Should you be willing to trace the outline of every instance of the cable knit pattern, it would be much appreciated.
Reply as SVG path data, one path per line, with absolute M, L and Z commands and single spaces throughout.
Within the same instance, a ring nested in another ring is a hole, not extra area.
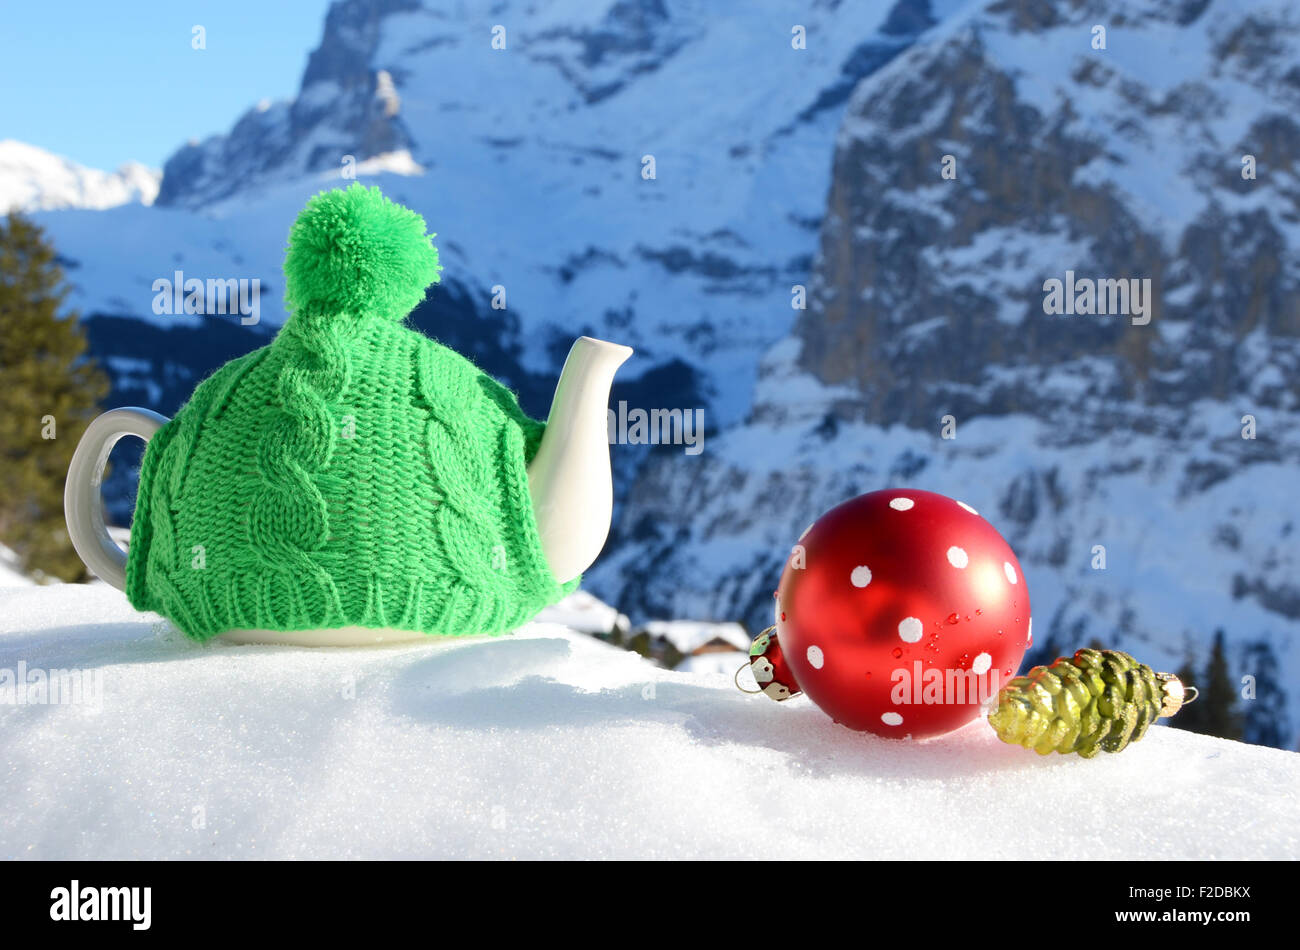
M 295 623 L 299 607 L 314 626 L 327 626 L 329 617 L 341 615 L 341 603 L 330 575 L 312 557 L 328 540 L 329 521 L 325 499 L 315 480 L 329 465 L 335 446 L 337 424 L 329 406 L 346 391 L 349 374 L 349 355 L 339 324 L 322 317 L 302 316 L 292 318 L 271 346 L 284 352 L 285 364 L 274 384 L 278 405 L 259 443 L 257 461 L 262 483 L 251 504 L 247 540 L 268 573 L 281 572 L 297 579 L 301 604 L 280 604 L 269 598 L 263 607 L 273 621 L 279 611 L 288 610 L 282 623 Z
M 285 270 L 296 311 L 270 345 L 230 362 L 198 386 L 188 403 L 150 442 L 143 462 L 127 570 L 127 595 L 136 608 L 159 612 L 200 641 L 231 629 L 301 630 L 349 626 L 394 627 L 434 634 L 500 633 L 516 627 L 578 585 L 555 583 L 544 560 L 528 487 L 527 469 L 545 426 L 524 416 L 513 395 L 461 356 L 398 322 L 421 288 L 437 276 L 437 258 L 419 217 L 370 190 L 355 187 L 314 197 L 295 225 Z M 377 288 L 370 308 L 355 288 Z M 340 300 L 352 309 L 336 314 L 325 309 Z

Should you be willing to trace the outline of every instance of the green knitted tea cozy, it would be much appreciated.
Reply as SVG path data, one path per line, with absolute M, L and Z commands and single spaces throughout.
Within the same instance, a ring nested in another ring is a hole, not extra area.
M 234 629 L 295 630 L 357 626 L 450 635 L 508 632 L 578 585 L 556 583 L 543 556 L 525 468 L 536 451 L 545 426 L 523 414 L 514 395 L 466 359 L 402 323 L 439 275 L 438 255 L 419 215 L 358 184 L 312 197 L 292 228 L 284 267 L 289 318 L 271 343 L 226 364 L 201 383 L 183 408 L 150 440 L 143 460 L 127 565 L 127 597 L 137 609 L 160 612 L 196 640 Z

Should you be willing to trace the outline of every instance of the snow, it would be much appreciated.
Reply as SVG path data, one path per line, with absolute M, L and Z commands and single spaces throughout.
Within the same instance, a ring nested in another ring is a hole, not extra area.
M 585 590 L 577 590 L 557 603 L 543 609 L 537 619 L 542 622 L 564 626 L 582 633 L 602 635 L 617 631 L 626 635 L 630 630 L 630 622 L 628 617 Z
M 114 173 L 86 167 L 27 143 L 6 139 L 0 141 L 0 214 L 15 210 L 30 211 L 79 208 L 90 209 L 105 209 L 129 203 L 151 204 L 157 196 L 162 173 L 135 162 L 126 163 Z
M 738 649 L 747 651 L 751 640 L 744 627 L 740 623 L 681 620 L 659 620 L 647 622 L 643 628 L 653 638 L 661 638 L 666 640 L 682 653 L 689 654 L 718 638 Z
M 804 698 L 779 703 L 735 691 L 729 675 L 673 672 L 554 624 L 533 623 L 509 638 L 439 641 L 394 647 L 322 650 L 193 644 L 150 615 L 137 614 L 109 587 L 67 586 L 0 592 L 0 668 L 76 669 L 103 683 L 98 705 L 1 706 L 6 807 L 0 814 L 0 856 L 52 859 L 131 858 L 979 858 L 1023 860 L 1049 851 L 1053 859 L 1300 858 L 1300 815 L 1292 799 L 1300 778 L 1300 755 L 1154 727 L 1143 741 L 1116 756 L 1044 758 L 999 742 L 982 722 L 924 744 L 882 739 L 837 727 Z
M 1037 30 L 1031 44 L 1012 31 L 986 24 L 978 33 L 989 58 L 1015 79 L 1019 99 L 1046 116 L 1060 115 L 1069 133 L 1104 144 L 1104 154 L 1074 173 L 1075 187 L 1099 186 L 1119 192 L 1138 218 L 1159 229 L 1170 248 L 1176 248 L 1185 228 L 1213 201 L 1231 200 L 1232 188 L 1200 178 L 1195 172 L 1209 154 L 1235 164 L 1243 153 L 1240 144 L 1258 136 L 1250 129 L 1291 111 L 1280 94 L 1259 94 L 1276 83 L 1264 75 L 1272 60 L 1235 49 L 1231 37 L 1244 29 L 1242 4 L 1219 4 L 1187 23 L 1172 24 L 1160 2 L 1139 4 L 1122 29 L 1109 29 L 1104 51 L 1091 48 L 1091 11 L 1051 29 Z M 1247 22 L 1270 23 L 1278 63 L 1294 59 L 1296 17 L 1292 6 L 1255 1 L 1250 4 Z M 1189 109 L 1181 104 L 1182 99 L 1196 104 Z
M 996 316 L 1003 323 L 1014 325 L 1022 323 L 1027 313 L 1041 314 L 1043 298 L 1040 276 L 1064 278 L 1063 262 L 1090 259 L 1087 242 L 1070 237 L 1071 222 L 1061 216 L 1052 216 L 1050 230 L 1031 230 L 994 226 L 976 232 L 968 245 L 953 247 L 925 247 L 921 257 L 955 288 L 967 285 L 997 304 Z M 934 325 L 946 324 L 946 318 L 934 318 Z
M 380 154 L 357 163 L 356 172 L 360 175 L 375 175 L 386 172 L 398 175 L 413 176 L 425 174 L 425 170 L 412 156 L 409 150 L 403 149 Z M 346 183 L 341 180 L 342 173 L 340 169 L 322 177 L 329 181 L 336 178 L 341 179 L 337 184 L 326 184 L 321 187 L 341 187 Z
M 688 656 L 673 668 L 675 672 L 698 674 L 722 674 L 730 679 L 737 676 L 737 671 L 748 666 L 750 659 L 747 651 L 736 651 L 721 650 Z M 747 690 L 757 686 L 751 676 L 742 676 L 741 682 L 746 684 Z
M 21 571 L 18 555 L 5 545 L 0 544 L 0 588 L 33 586 L 34 582 Z

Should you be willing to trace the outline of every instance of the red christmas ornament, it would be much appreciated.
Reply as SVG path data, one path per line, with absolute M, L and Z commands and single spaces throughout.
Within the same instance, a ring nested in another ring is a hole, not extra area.
M 792 694 L 800 689 L 842 725 L 884 736 L 919 738 L 947 733 L 973 720 L 1016 671 L 1032 639 L 1029 594 L 1015 554 L 999 533 L 970 506 L 933 492 L 887 489 L 860 496 L 831 509 L 806 530 L 787 561 L 776 596 L 775 639 L 779 639 L 780 684 Z
M 752 642 L 749 652 L 750 657 L 749 668 L 761 692 L 777 701 L 783 701 L 801 692 L 786 663 L 774 629 L 770 628 L 762 633 Z

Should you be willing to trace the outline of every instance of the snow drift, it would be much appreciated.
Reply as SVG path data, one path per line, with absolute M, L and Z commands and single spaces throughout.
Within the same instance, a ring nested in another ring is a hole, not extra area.
M 735 691 L 727 675 L 672 673 L 557 624 L 535 623 L 505 638 L 439 641 L 394 648 L 318 650 L 193 644 L 156 617 L 134 613 L 120 594 L 100 585 L 0 589 L 0 672 L 72 670 L 101 691 L 79 705 L 12 704 L 12 685 L 0 705 L 6 789 L 0 819 L 0 856 L 50 859 L 129 858 L 1036 858 L 1050 829 L 1054 858 L 1300 858 L 1299 755 L 1155 727 L 1138 746 L 1094 760 L 1037 756 L 999 742 L 983 722 L 936 741 L 905 743 L 849 732 L 804 700 L 781 704 Z

